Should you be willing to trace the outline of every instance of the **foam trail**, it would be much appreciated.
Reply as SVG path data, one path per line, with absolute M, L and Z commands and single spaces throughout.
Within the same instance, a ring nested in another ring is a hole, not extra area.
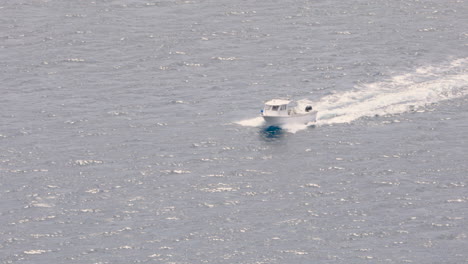
M 322 98 L 314 105 L 318 111 L 317 125 L 325 125 L 341 123 L 349 123 L 357 119 L 364 117 L 371 117 L 377 115 L 391 115 L 398 114 L 414 110 L 423 109 L 427 105 L 443 101 L 462 97 L 468 95 L 468 58 L 463 58 L 455 60 L 448 64 L 437 67 L 433 66 L 423 67 L 417 69 L 411 73 L 396 76 L 386 81 L 367 84 L 357 87 L 353 90 L 334 94 Z
M 468 58 L 461 58 L 440 66 L 432 66 L 420 67 L 410 73 L 396 76 L 384 81 L 356 86 L 353 90 L 349 91 L 339 92 L 322 98 L 317 102 L 313 103 L 314 108 L 318 111 L 317 122 L 305 125 L 301 124 L 291 124 L 281 127 L 291 133 L 295 133 L 312 125 L 318 126 L 345 123 L 349 123 L 357 119 L 364 117 L 372 117 L 376 115 L 394 115 L 416 110 L 424 111 L 424 106 L 447 100 L 468 96 Z M 258 127 L 266 125 L 262 117 L 255 118 L 234 122 L 243 126 Z
M 313 123 L 309 124 L 286 124 L 281 127 L 286 130 L 288 132 L 293 134 L 297 132 L 305 129 L 309 127 L 309 125 L 312 125 Z

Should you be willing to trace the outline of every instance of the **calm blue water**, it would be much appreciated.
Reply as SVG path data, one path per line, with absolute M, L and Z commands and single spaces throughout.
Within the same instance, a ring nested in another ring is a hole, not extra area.
M 466 1 L 391 1 L 387 0 L 323 1 L 164 1 L 110 0 L 106 1 L 2 0 L 0 10 L 0 263 L 248 263 L 468 263 L 468 180 L 468 22 Z M 276 97 L 313 100 L 319 120 L 308 126 L 292 126 L 276 129 L 266 128 L 258 114 L 264 101 Z

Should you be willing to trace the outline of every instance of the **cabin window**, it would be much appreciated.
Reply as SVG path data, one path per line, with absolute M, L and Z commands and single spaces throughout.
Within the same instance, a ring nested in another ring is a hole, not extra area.
M 274 105 L 276 106 L 272 106 L 272 111 L 278 111 L 279 107 L 280 106 Z
M 281 110 L 286 110 L 286 105 L 282 105 L 280 109 Z
M 265 105 L 265 110 L 271 110 L 271 106 L 269 105 Z

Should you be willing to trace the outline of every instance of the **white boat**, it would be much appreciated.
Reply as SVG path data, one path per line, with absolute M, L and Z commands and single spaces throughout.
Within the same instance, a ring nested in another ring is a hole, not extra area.
M 275 99 L 265 102 L 263 110 L 261 112 L 264 119 L 269 126 L 279 126 L 289 124 L 306 124 L 316 121 L 317 111 L 314 110 L 309 100 L 304 100 L 294 101 L 286 99 Z

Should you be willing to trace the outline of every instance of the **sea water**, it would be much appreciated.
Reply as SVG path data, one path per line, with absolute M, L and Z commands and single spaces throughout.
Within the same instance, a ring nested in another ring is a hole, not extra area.
M 107 1 L 6 0 L 0 3 L 0 263 L 375 263 L 467 263 L 468 141 L 468 39 L 467 1 L 410 1 L 368 0 L 344 1 L 191 1 L 113 0 Z M 316 123 L 275 128 L 265 127 L 259 113 L 264 101 L 279 97 L 311 100 L 318 114 Z

